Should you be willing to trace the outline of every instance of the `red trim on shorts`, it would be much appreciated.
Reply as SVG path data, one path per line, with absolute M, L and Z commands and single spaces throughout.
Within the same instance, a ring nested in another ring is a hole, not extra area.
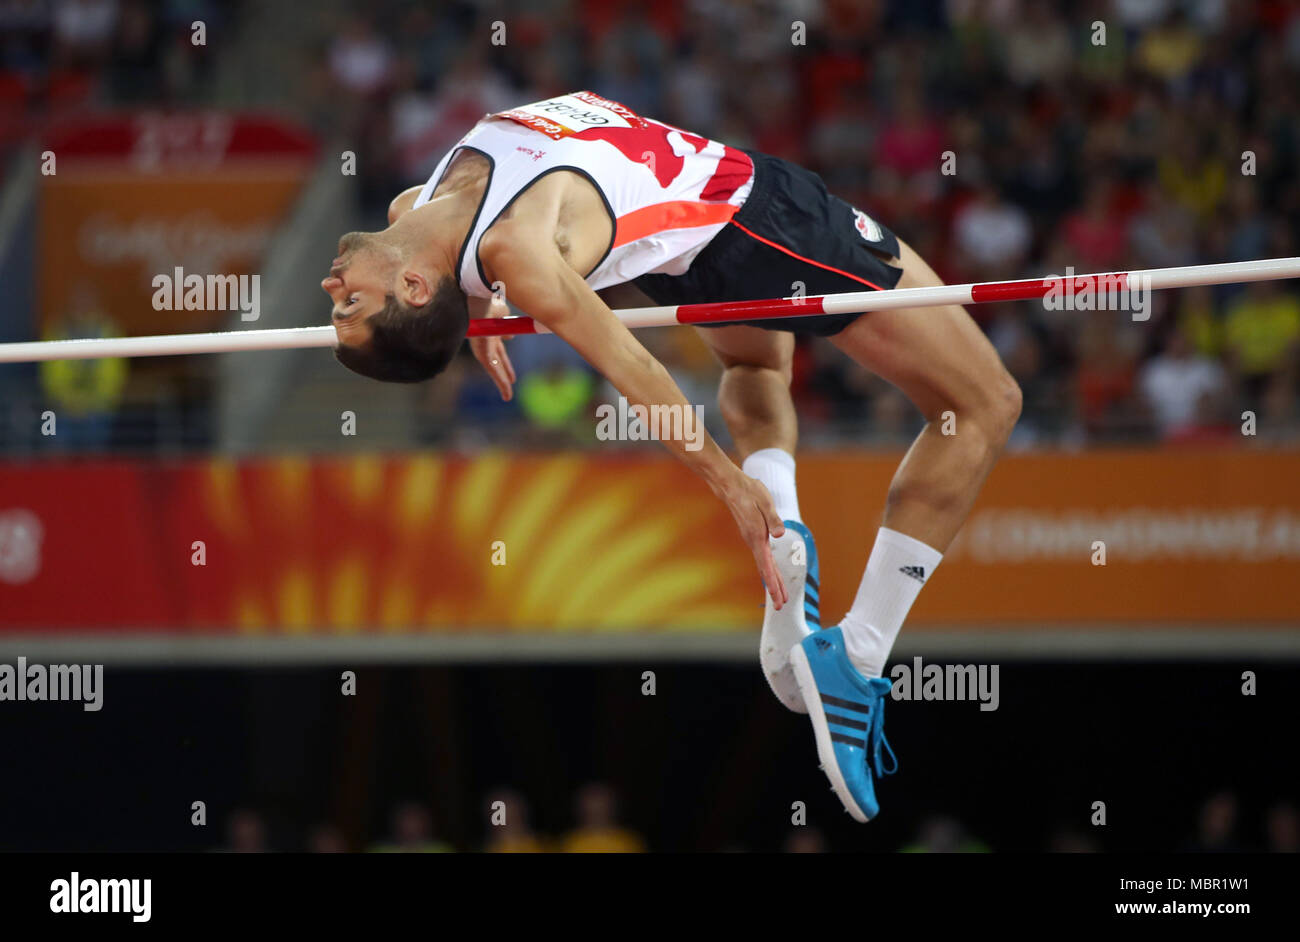
M 842 270 L 805 257 L 768 239 L 758 235 L 733 219 L 729 222 L 751 237 L 781 252 L 801 261 L 814 266 L 843 276 L 876 290 L 887 290 L 861 277 Z

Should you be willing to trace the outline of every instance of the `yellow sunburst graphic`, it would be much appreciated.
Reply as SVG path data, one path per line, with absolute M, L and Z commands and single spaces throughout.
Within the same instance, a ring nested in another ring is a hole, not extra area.
M 672 461 L 628 457 L 595 459 L 579 455 L 527 456 L 494 453 L 472 458 L 370 457 L 322 461 L 291 459 L 241 464 L 215 461 L 204 470 L 203 511 L 215 538 L 210 588 L 225 595 L 214 608 L 247 633 L 285 633 L 488 629 L 507 630 L 711 630 L 753 627 L 762 589 L 728 512 L 692 474 Z

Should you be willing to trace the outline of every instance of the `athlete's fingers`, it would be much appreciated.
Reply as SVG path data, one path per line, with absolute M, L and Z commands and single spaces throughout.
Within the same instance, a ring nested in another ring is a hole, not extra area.
M 488 370 L 503 400 L 510 401 L 513 397 L 513 373 L 504 357 L 504 352 L 500 351 L 500 356 L 492 358 Z
M 753 529 L 745 534 L 753 553 L 761 575 L 772 599 L 776 610 L 780 610 L 788 599 L 788 594 L 772 553 L 768 532 L 769 526 L 763 515 L 760 505 L 755 501 L 753 508 L 755 516 Z
M 504 401 L 510 401 L 513 396 L 512 385 L 515 381 L 515 373 L 503 343 L 497 337 L 497 342 L 491 351 L 492 371 Z
M 504 401 L 510 401 L 513 397 L 512 385 L 515 380 L 515 372 L 499 338 L 471 338 L 471 349 L 475 357 L 479 361 L 494 383 Z
M 736 473 L 726 487 L 717 491 L 727 505 L 738 527 L 741 537 L 750 549 L 761 577 L 776 609 L 781 609 L 789 598 L 771 550 L 769 534 L 772 526 L 769 517 L 781 525 L 774 508 L 764 509 L 764 503 L 771 505 L 771 499 L 762 483 L 746 476 L 735 468 Z
M 770 537 L 781 537 L 785 531 L 784 523 L 776 509 L 774 502 L 766 486 L 761 486 L 761 495 L 757 501 L 757 505 L 764 519 Z
M 759 545 L 755 549 L 755 555 L 766 586 L 773 601 L 774 609 L 781 610 L 788 601 L 788 594 L 772 554 L 770 545 L 765 534 Z

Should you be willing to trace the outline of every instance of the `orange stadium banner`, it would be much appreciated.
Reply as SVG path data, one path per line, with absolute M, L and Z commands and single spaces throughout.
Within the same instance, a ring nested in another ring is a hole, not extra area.
M 157 276 L 246 276 L 255 271 L 275 229 L 292 205 L 311 167 L 316 147 L 308 133 L 283 119 L 215 112 L 180 114 L 141 112 L 116 114 L 59 123 L 47 130 L 42 146 L 45 154 L 38 206 L 38 275 L 41 335 L 54 339 L 74 334 L 87 320 L 108 325 L 112 336 L 179 332 L 219 328 L 228 315 L 207 305 L 154 304 Z
M 417 456 L 163 463 L 51 462 L 0 464 L 0 636 L 141 632 L 196 636 L 299 636 L 492 631 L 543 632 L 754 632 L 760 617 L 759 578 L 726 510 L 688 470 L 660 456 L 520 455 L 492 453 L 474 457 Z M 1049 628 L 1080 623 L 1300 625 L 1300 454 L 1262 451 L 1136 452 L 1012 455 L 997 467 L 967 525 L 913 612 L 912 629 L 966 626 Z M 819 541 L 826 613 L 833 618 L 847 607 L 858 582 L 897 455 L 844 454 L 805 455 L 799 466 L 804 512 Z

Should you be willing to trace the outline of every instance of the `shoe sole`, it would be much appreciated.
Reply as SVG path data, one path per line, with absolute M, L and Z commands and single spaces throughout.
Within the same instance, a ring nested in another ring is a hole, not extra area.
M 795 544 L 792 540 L 787 546 L 784 536 L 777 539 L 773 548 L 778 570 L 786 586 L 789 600 L 781 612 L 775 611 L 769 595 L 765 603 L 765 612 L 760 641 L 760 661 L 765 678 L 774 695 L 785 707 L 795 713 L 804 714 L 806 710 L 790 665 L 789 653 L 792 647 L 810 634 L 804 611 L 804 589 L 808 566 L 796 567 L 790 560 L 790 552 Z M 786 532 L 802 542 L 802 536 L 788 527 Z
M 789 659 L 805 709 L 812 722 L 819 760 L 833 790 L 851 817 L 860 823 L 865 823 L 870 820 L 854 799 L 839 769 L 829 728 L 811 666 L 802 645 L 796 645 L 790 650 Z

